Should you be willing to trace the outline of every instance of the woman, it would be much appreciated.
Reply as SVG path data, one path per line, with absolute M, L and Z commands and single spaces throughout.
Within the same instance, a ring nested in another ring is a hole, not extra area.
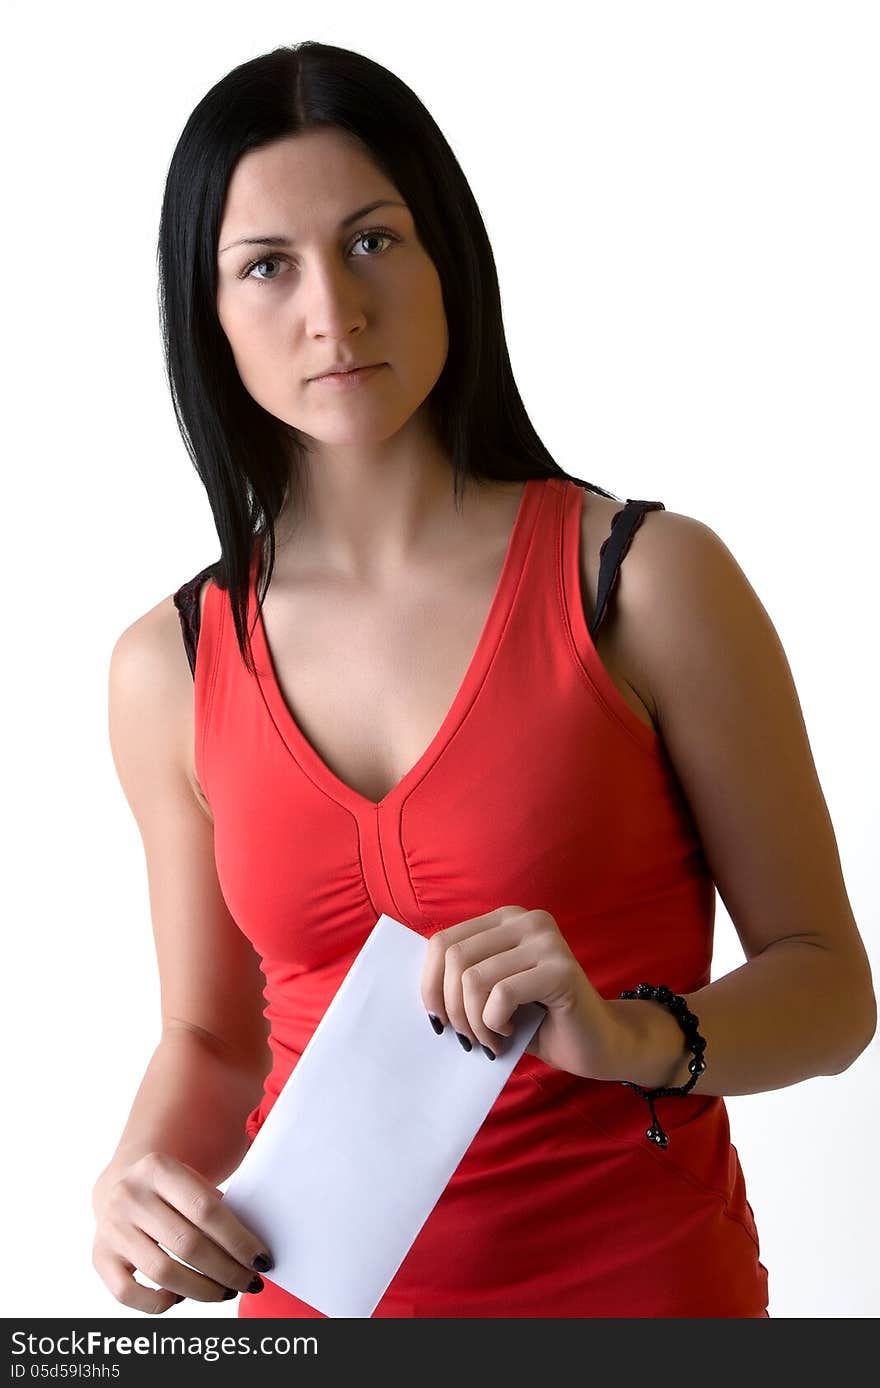
M 847 1068 L 868 1043 L 877 1020 L 873 989 L 786 660 L 767 616 L 726 547 L 709 528 L 656 502 L 627 502 L 561 471 L 533 431 L 512 378 L 492 254 L 475 200 L 446 141 L 414 93 L 383 67 L 344 49 L 309 42 L 262 56 L 229 73 L 196 107 L 173 154 L 162 212 L 160 255 L 168 372 L 180 426 L 211 503 L 223 555 L 123 632 L 111 659 L 111 737 L 115 762 L 144 839 L 162 987 L 163 1033 L 116 1151 L 95 1186 L 95 1266 L 117 1300 L 148 1312 L 240 1294 L 240 1316 L 320 1316 L 270 1280 L 271 1252 L 224 1207 L 217 1186 L 237 1167 L 380 913 L 391 914 L 429 942 L 421 987 L 427 1025 L 494 1060 L 520 1003 L 538 1001 L 548 1013 L 382 1298 L 377 1317 L 767 1316 L 768 1276 L 722 1096 L 768 1090 Z M 709 983 L 716 885 L 730 908 L 748 961 L 728 977 Z

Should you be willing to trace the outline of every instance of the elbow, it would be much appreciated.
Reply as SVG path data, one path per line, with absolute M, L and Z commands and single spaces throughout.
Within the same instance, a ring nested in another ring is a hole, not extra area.
M 870 994 L 868 1029 L 865 1034 L 865 1038 L 860 1049 L 859 1054 L 870 1045 L 875 1036 L 877 1027 L 877 1009 L 876 998 L 872 990 Z
M 865 950 L 861 947 L 855 965 L 851 959 L 837 983 L 838 997 L 845 1002 L 848 1024 L 847 1028 L 848 1040 L 843 1043 L 843 1062 L 836 1073 L 840 1073 L 849 1068 L 870 1045 L 876 1034 L 878 1012 L 871 965 Z
M 869 1046 L 875 1037 L 877 1025 L 877 1011 L 876 998 L 872 988 L 869 988 L 868 996 L 865 1002 L 863 1015 L 865 1019 L 855 1044 L 851 1049 L 841 1067 L 834 1073 L 841 1073 L 850 1067 Z
M 877 1003 L 872 981 L 869 977 L 865 1001 L 866 1015 L 866 1023 L 864 1031 L 864 1039 L 860 1048 L 859 1054 L 868 1047 L 874 1038 L 877 1026 Z

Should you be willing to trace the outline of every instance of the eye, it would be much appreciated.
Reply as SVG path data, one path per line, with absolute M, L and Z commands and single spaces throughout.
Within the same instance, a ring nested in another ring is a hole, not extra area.
M 352 244 L 355 245 L 370 238 L 378 238 L 396 243 L 400 239 L 387 228 L 372 228 L 359 233 Z M 289 259 L 281 254 L 262 257 L 249 263 L 240 273 L 239 278 L 246 279 L 251 277 L 251 272 L 258 267 L 267 265 L 274 262 L 280 263 Z M 271 282 L 280 276 L 275 275 L 267 278 L 262 276 L 253 276 L 256 282 L 264 283 Z M 376 258 L 369 254 L 366 258 Z
M 250 277 L 251 271 L 260 266 L 264 266 L 274 262 L 280 263 L 282 259 L 286 259 L 286 257 L 274 256 L 269 256 L 250 263 L 241 273 L 239 277 L 243 279 Z M 259 282 L 268 282 L 262 276 L 256 277 Z M 277 276 L 268 278 L 277 278 Z

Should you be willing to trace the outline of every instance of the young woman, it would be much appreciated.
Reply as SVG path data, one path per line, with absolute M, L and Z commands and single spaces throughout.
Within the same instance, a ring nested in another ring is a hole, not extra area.
M 470 189 L 446 141 L 413 92 L 381 66 L 341 48 L 306 42 L 244 63 L 204 97 L 186 124 L 169 169 L 160 233 L 162 304 L 169 378 L 182 433 L 208 494 L 223 555 L 125 630 L 111 657 L 110 710 L 113 758 L 144 839 L 162 991 L 163 1031 L 116 1151 L 96 1184 L 94 1265 L 118 1301 L 150 1313 L 241 1293 L 241 1316 L 320 1316 L 270 1280 L 272 1251 L 224 1207 L 218 1186 L 239 1164 L 379 915 L 385 911 L 429 942 L 421 987 L 427 1027 L 456 1030 L 469 1063 L 493 1063 L 522 1002 L 541 1002 L 547 1014 L 384 1295 L 377 1317 L 766 1317 L 769 1280 L 722 1096 L 766 1091 L 847 1068 L 869 1042 L 877 1016 L 869 966 L 849 902 L 789 667 L 769 618 L 732 556 L 712 529 L 655 501 L 626 501 L 562 471 L 535 435 L 511 376 L 491 247 Z M 710 983 L 716 886 L 743 941 L 745 965 Z

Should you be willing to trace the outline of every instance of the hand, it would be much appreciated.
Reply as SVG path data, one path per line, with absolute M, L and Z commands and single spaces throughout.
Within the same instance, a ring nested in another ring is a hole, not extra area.
M 449 1021 L 458 1033 L 498 1054 L 502 1038 L 513 1034 L 512 1015 L 520 1005 L 536 1001 L 548 1010 L 526 1050 L 551 1067 L 586 1077 L 604 1078 L 619 1068 L 624 1039 L 618 1014 L 596 991 L 569 948 L 553 916 L 547 911 L 505 906 L 437 932 L 430 938 L 421 984 L 422 1003 L 444 1024 Z
M 189 1166 L 164 1152 L 146 1154 L 119 1171 L 109 1167 L 94 1186 L 92 1203 L 97 1223 L 92 1259 L 94 1267 L 119 1303 L 157 1315 L 187 1296 L 203 1301 L 221 1301 L 240 1291 L 256 1291 L 253 1259 L 260 1253 L 267 1257 L 264 1244 L 225 1207 L 222 1193 Z M 132 1276 L 137 1269 L 159 1286 L 159 1291 L 142 1285 Z M 186 1260 L 185 1264 L 164 1251 L 166 1247 Z

